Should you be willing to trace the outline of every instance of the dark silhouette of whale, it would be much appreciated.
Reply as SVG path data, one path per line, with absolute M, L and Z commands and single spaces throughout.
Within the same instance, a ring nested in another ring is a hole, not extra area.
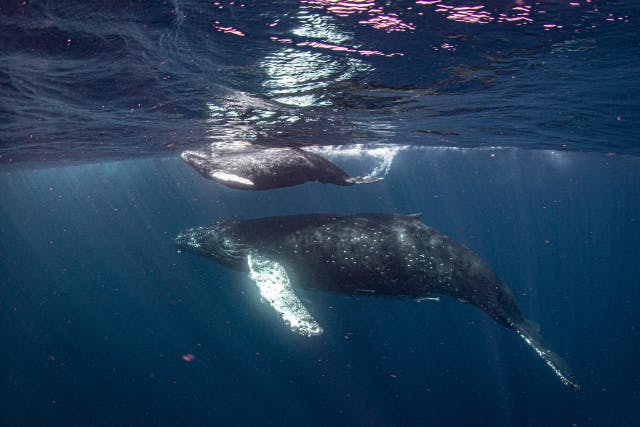
M 265 190 L 297 185 L 312 181 L 323 183 L 329 183 L 345 186 L 376 182 L 382 179 L 377 177 L 351 177 L 342 169 L 322 156 L 294 147 L 266 147 L 248 144 L 233 147 L 219 146 L 212 145 L 198 150 L 188 150 L 181 153 L 182 159 L 193 167 L 205 177 L 232 188 L 247 190 Z
M 518 307 L 511 291 L 480 257 L 451 238 L 420 222 L 420 215 L 359 214 L 349 215 L 312 214 L 264 218 L 244 221 L 219 222 L 210 226 L 188 229 L 179 234 L 175 240 L 177 247 L 207 257 L 239 271 L 247 271 L 258 286 L 263 297 L 276 309 L 295 332 L 308 336 L 321 334 L 322 330 L 294 293 L 294 287 L 312 288 L 347 294 L 360 293 L 420 298 L 433 298 L 439 295 L 450 296 L 478 307 L 502 325 L 513 330 L 542 357 L 564 384 L 574 389 L 579 389 L 561 358 L 545 345 L 533 324 L 525 319 Z

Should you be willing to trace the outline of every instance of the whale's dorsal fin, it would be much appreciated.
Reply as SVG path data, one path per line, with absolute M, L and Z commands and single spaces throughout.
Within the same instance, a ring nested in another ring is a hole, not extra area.
M 250 252 L 247 257 L 247 261 L 250 272 L 249 276 L 257 285 L 263 298 L 280 314 L 282 318 L 292 331 L 305 336 L 314 336 L 322 334 L 323 330 L 310 314 L 294 292 L 285 268 L 278 262 L 255 252 Z
M 423 215 L 423 213 L 412 213 L 414 214 L 410 214 L 404 215 L 410 219 L 417 220 L 415 221 L 420 221 Z

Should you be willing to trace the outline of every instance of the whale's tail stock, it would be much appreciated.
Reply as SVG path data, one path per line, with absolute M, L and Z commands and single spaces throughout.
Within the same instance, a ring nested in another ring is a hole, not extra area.
M 565 361 L 545 344 L 539 332 L 539 327 L 524 318 L 522 322 L 515 323 L 511 324 L 513 328 L 518 334 L 546 363 L 560 379 L 565 385 L 576 391 L 580 391 L 580 386 L 575 381 L 568 366 Z

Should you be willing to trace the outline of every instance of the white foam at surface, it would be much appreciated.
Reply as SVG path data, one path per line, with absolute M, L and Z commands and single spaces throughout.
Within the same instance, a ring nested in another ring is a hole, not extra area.
M 361 178 L 366 179 L 377 177 L 383 177 L 387 175 L 390 169 L 395 156 L 400 152 L 410 148 L 406 145 L 384 144 L 369 145 L 361 144 L 354 144 L 345 146 L 316 146 L 304 147 L 304 150 L 328 157 L 345 157 L 349 158 L 364 157 L 370 157 L 379 161 L 378 165 L 369 173 Z

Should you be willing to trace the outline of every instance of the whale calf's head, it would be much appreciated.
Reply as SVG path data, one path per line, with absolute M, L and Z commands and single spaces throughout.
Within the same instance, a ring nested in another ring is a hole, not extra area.
M 210 160 L 212 156 L 210 154 L 209 156 L 202 152 L 188 150 L 181 152 L 181 158 L 187 163 L 199 170 L 205 167 Z
M 188 150 L 181 153 L 181 158 L 203 176 L 210 179 L 232 188 L 243 189 L 254 189 L 255 185 L 253 181 L 247 176 L 238 173 L 237 168 L 233 167 L 234 163 L 234 155 L 235 151 L 226 150 L 227 154 L 224 155 L 225 151 L 217 152 L 213 150 L 209 152 L 201 151 L 192 151 Z M 236 157 L 235 161 L 239 160 Z
M 212 259 L 234 269 L 242 270 L 246 269 L 246 256 L 250 248 L 246 245 L 241 243 L 238 238 L 234 236 L 229 223 L 219 223 L 209 226 L 191 228 L 180 232 L 174 241 L 179 250 L 196 254 Z

